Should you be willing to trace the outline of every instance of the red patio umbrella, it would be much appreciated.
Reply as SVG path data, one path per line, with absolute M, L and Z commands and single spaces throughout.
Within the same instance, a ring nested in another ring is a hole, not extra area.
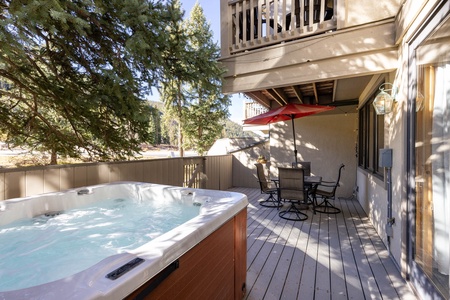
M 295 134 L 294 119 L 330 110 L 334 109 L 336 107 L 330 106 L 313 105 L 301 104 L 296 104 L 290 103 L 284 106 L 274 109 L 267 112 L 248 119 L 244 120 L 244 124 L 259 125 L 267 125 L 267 124 L 290 120 L 292 121 L 293 134 L 294 142 L 294 149 L 295 161 L 297 164 L 297 154 Z

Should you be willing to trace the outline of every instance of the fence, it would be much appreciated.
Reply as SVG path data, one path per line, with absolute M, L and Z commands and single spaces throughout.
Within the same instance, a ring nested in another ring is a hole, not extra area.
M 0 169 L 0 200 L 30 196 L 43 193 L 60 191 L 79 187 L 119 181 L 131 181 L 148 182 L 178 186 L 189 186 L 220 190 L 225 190 L 232 187 L 232 155 L 223 156 L 171 158 L 115 162 L 101 163 L 93 163 L 51 166 L 43 166 L 9 169 Z

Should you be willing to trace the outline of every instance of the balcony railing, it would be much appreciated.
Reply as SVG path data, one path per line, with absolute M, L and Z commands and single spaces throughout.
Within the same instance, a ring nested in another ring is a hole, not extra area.
M 228 0 L 227 25 L 228 39 L 230 54 L 296 39 L 336 29 L 336 13 L 335 9 L 337 0 Z
M 267 108 L 256 102 L 247 102 L 245 103 L 244 112 L 244 119 L 250 118 L 263 113 L 267 112 L 268 110 Z

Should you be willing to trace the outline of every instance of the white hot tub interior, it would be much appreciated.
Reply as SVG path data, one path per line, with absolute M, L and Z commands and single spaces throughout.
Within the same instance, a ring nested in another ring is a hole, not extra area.
M 5 243 L 14 250 L 21 244 L 35 243 L 25 247 L 20 254 L 16 253 L 8 257 L 2 252 L 4 265 L 0 267 L 0 278 L 4 283 L 0 288 L 0 298 L 24 299 L 31 296 L 36 298 L 49 299 L 62 297 L 77 299 L 123 298 L 143 283 L 166 267 L 233 216 L 247 206 L 247 200 L 245 195 L 229 192 L 183 188 L 146 183 L 120 182 L 75 189 L 64 192 L 52 193 L 0 202 L 0 242 L 3 235 L 11 243 Z M 21 286 L 15 284 L 23 277 L 36 281 Z M 43 228 L 53 227 L 54 223 L 61 224 L 50 232 L 38 232 Z M 17 229 L 28 227 L 33 229 L 28 236 Z M 52 267 L 56 270 L 53 275 L 48 277 L 41 275 L 48 272 Z M 61 240 L 54 237 L 55 232 L 63 233 Z M 93 243 L 93 252 L 88 251 L 86 247 Z M 22 238 L 14 238 L 14 231 L 19 234 Z M 49 255 L 45 261 L 42 257 L 43 253 Z M 148 219 L 153 219 L 154 223 L 146 223 Z M 33 270 L 28 275 L 24 270 Z M 104 230 L 111 225 L 111 231 Z M 106 250 L 101 255 L 99 249 Z M 70 244 L 61 246 L 65 241 Z M 62 258 L 57 260 L 59 253 Z

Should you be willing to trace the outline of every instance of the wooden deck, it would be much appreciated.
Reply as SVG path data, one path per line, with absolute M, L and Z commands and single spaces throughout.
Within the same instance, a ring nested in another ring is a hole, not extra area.
M 235 188 L 231 190 L 246 194 L 249 200 L 247 230 L 247 294 L 245 299 L 257 300 L 268 299 L 359 299 L 417 299 L 391 259 L 385 246 L 368 219 L 357 200 L 341 199 L 335 201 L 336 205 L 343 211 L 337 215 L 313 214 L 311 210 L 307 213 L 309 217 L 306 221 L 288 221 L 279 217 L 277 209 L 262 207 L 257 202 L 268 195 L 261 195 L 259 189 Z

